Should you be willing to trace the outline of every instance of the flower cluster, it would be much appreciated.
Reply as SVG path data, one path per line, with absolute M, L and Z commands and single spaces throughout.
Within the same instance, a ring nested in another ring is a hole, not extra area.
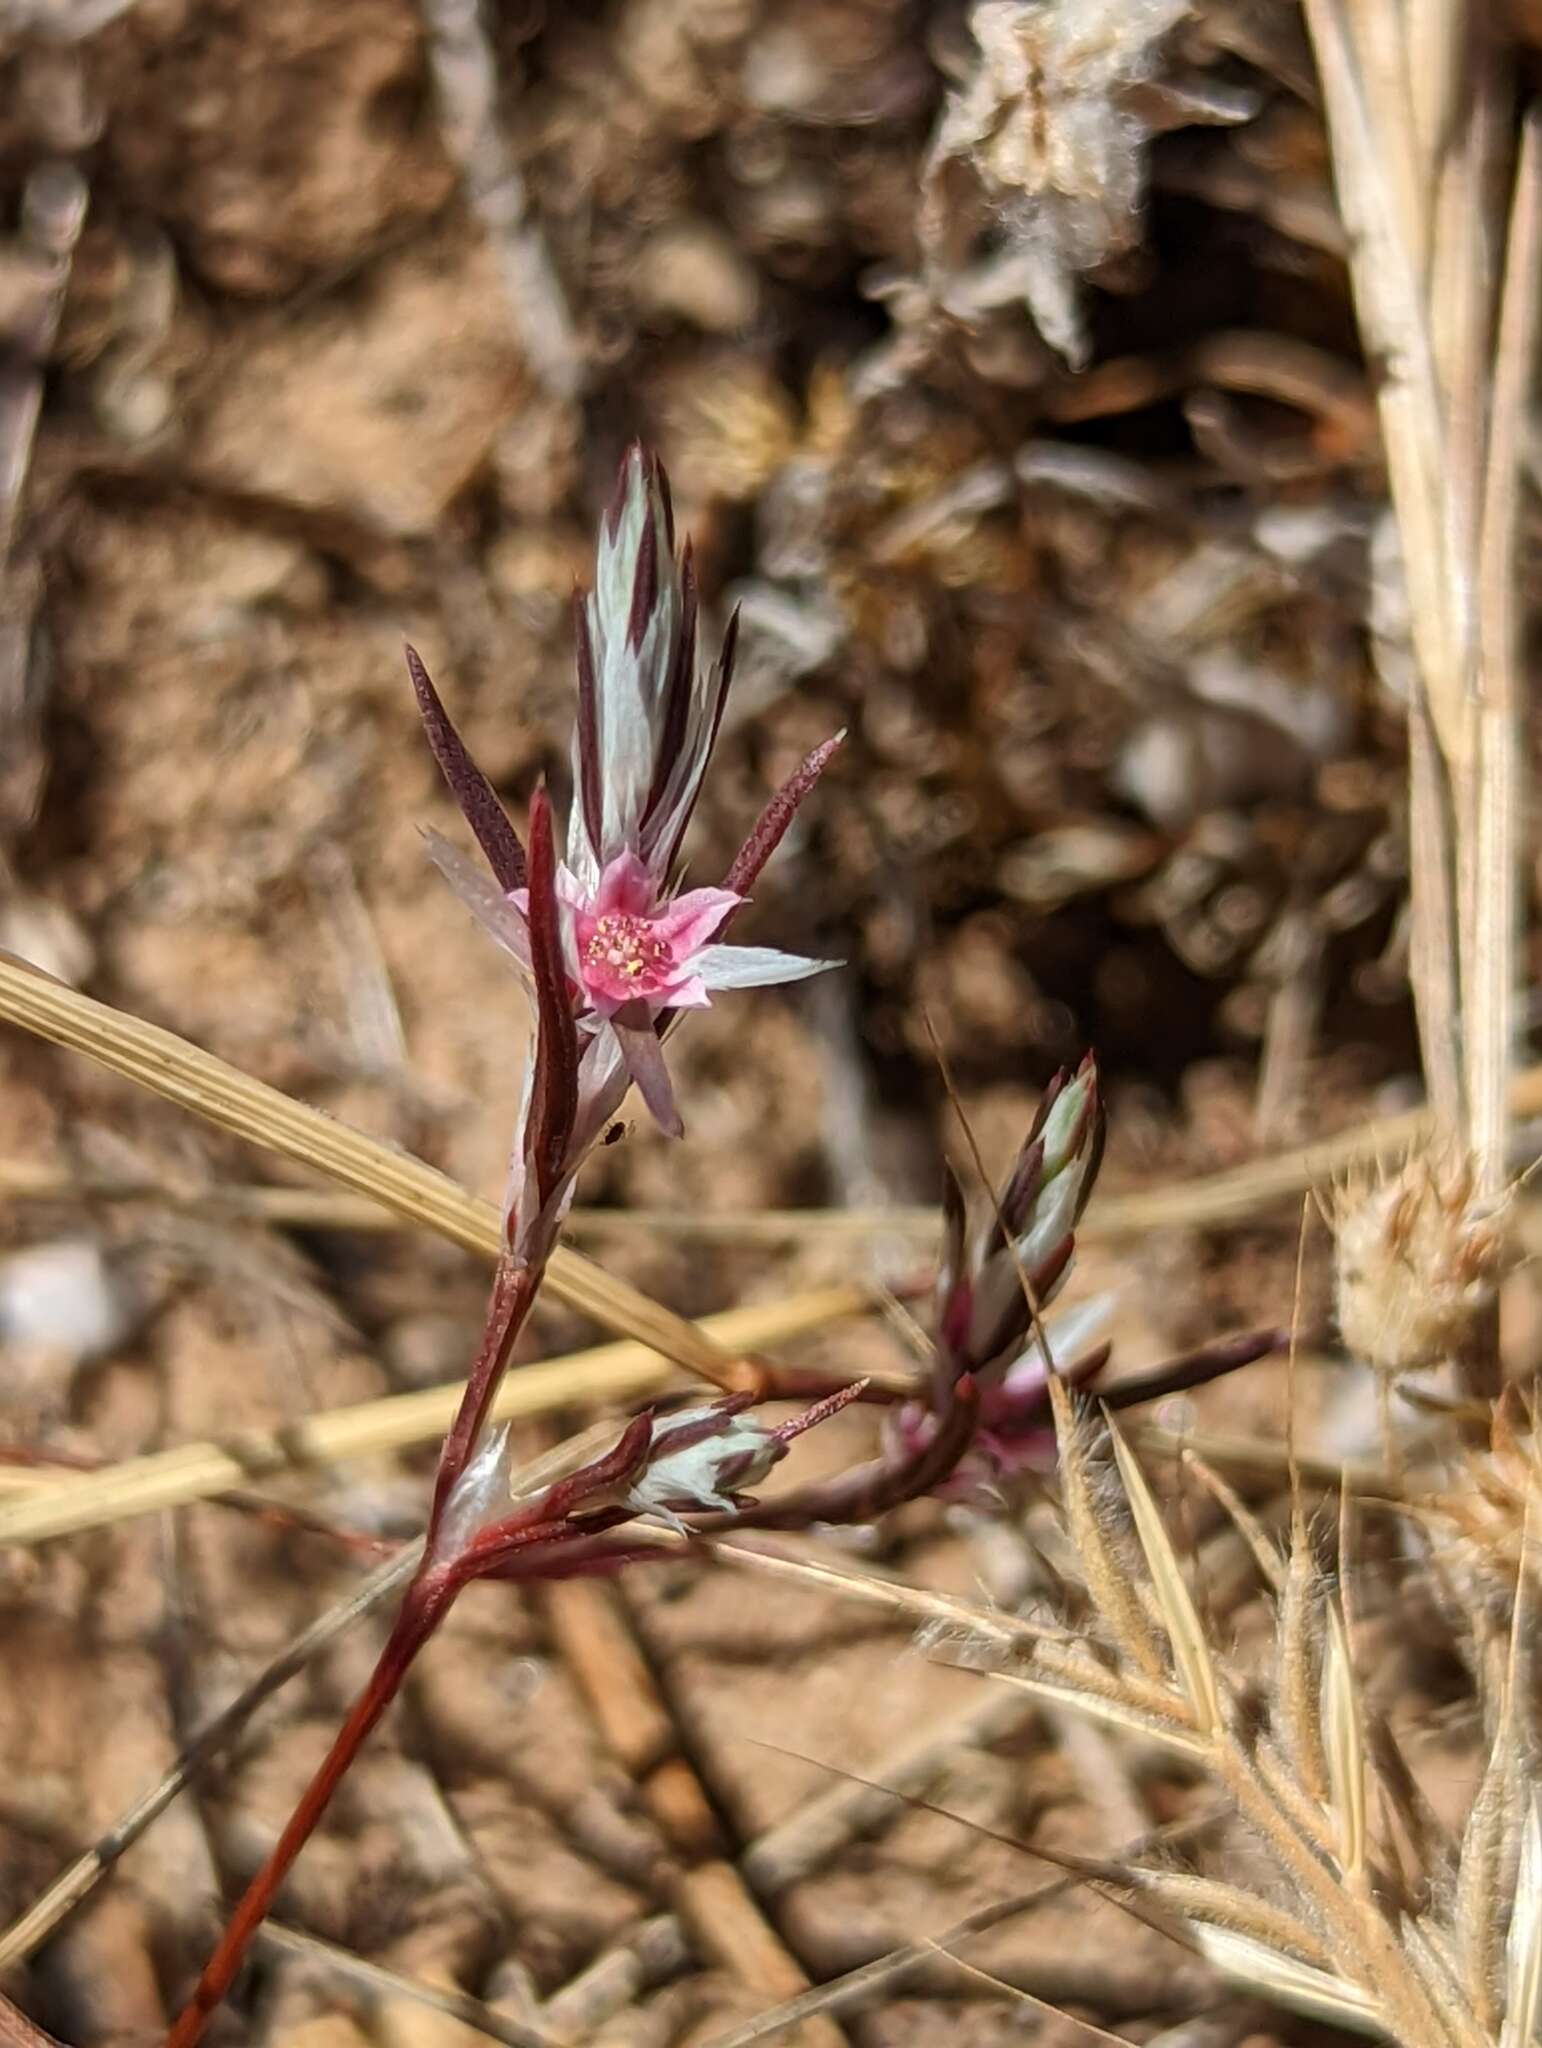
M 601 522 L 594 590 L 574 600 L 578 713 L 572 742 L 573 798 L 562 860 L 553 854 L 551 817 L 543 792 L 532 805 L 527 853 L 486 778 L 472 761 L 414 650 L 407 660 L 432 748 L 483 853 L 490 876 L 432 835 L 431 854 L 466 905 L 511 957 L 537 1008 L 538 1048 L 521 1122 L 525 1181 L 512 1192 L 511 1207 L 551 1201 L 634 1083 L 660 1127 L 677 1136 L 681 1125 L 660 1043 L 674 1012 L 706 1006 L 715 992 L 799 979 L 831 964 L 763 948 L 726 944 L 721 936 L 838 743 L 839 735 L 816 750 L 770 802 L 720 887 L 678 889 L 678 856 L 722 721 L 733 670 L 736 622 L 731 620 L 716 663 L 697 661 L 698 597 L 689 542 L 677 556 L 667 479 L 656 458 L 635 446 L 623 461 L 614 498 Z

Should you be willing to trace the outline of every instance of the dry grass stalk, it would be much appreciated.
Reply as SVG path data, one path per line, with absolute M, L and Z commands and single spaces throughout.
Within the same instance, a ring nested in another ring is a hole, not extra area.
M 1300 1527 L 1293 1534 L 1279 1611 L 1279 1701 L 1280 1727 L 1290 1761 L 1305 1792 L 1320 1804 L 1326 1804 L 1329 1796 L 1328 1763 L 1317 1707 L 1322 1681 L 1321 1589 L 1315 1565 Z
M 339 1185 L 478 1253 L 496 1257 L 501 1239 L 498 1211 L 429 1166 L 277 1091 L 171 1033 L 96 1001 L 7 955 L 0 955 L 0 1016 L 55 1043 L 85 1054 L 104 1066 L 232 1133 L 322 1173 Z M 570 1250 L 560 1248 L 552 1257 L 548 1282 L 555 1296 L 618 1335 L 640 1340 L 682 1367 L 732 1391 L 744 1382 L 734 1360 L 711 1337 Z
M 415 1980 L 338 1944 L 269 1919 L 258 1940 L 270 1950 L 302 1958 L 363 1994 L 369 2002 L 404 2001 L 451 2020 L 509 2048 L 560 2048 L 560 2038 L 516 2018 L 471 1995 Z
M 1499 2048 L 1524 2048 L 1534 2040 L 1542 2004 L 1542 1813 L 1535 1793 L 1527 1808 L 1521 1848 L 1520 1864 L 1505 1959 L 1505 2018 Z
M 1339 197 L 1351 234 L 1351 271 L 1366 348 L 1386 365 L 1379 392 L 1383 435 L 1411 608 L 1419 693 L 1409 709 L 1414 988 L 1439 1155 L 1470 1167 L 1478 1212 L 1495 1214 L 1506 1189 L 1522 836 L 1517 599 L 1518 469 L 1540 334 L 1534 283 L 1542 240 L 1542 165 L 1533 118 L 1523 135 L 1502 267 L 1487 192 L 1507 138 L 1509 89 L 1497 43 L 1477 13 L 1450 0 L 1381 1 L 1348 9 L 1341 0 L 1307 0 L 1306 13 L 1321 72 Z M 1499 1384 L 1497 1303 L 1490 1288 L 1449 1353 L 1470 1391 L 1492 1397 Z
M 1115 1242 L 1175 1228 L 1209 1229 L 1245 1220 L 1274 1204 L 1331 1184 L 1352 1172 L 1409 1152 L 1433 1135 L 1430 1113 L 1414 1111 L 1368 1121 L 1339 1134 L 1209 1175 L 1132 1194 L 1095 1194 L 1078 1226 L 1079 1241 Z M 669 1211 L 575 1210 L 570 1219 L 575 1231 L 596 1234 L 657 1233 L 708 1242 L 784 1243 L 806 1236 L 868 1237 L 890 1232 L 934 1239 L 939 1225 L 935 1206 L 698 1213 Z M 1542 1066 L 1515 1073 L 1509 1086 L 1509 1113 L 1518 1120 L 1542 1114 Z
M 1415 1111 L 1365 1122 L 1333 1136 L 1218 1172 L 1138 1193 L 1095 1196 L 1077 1231 L 1083 1241 L 1118 1242 L 1164 1229 L 1217 1227 L 1243 1222 L 1266 1208 L 1412 1150 L 1433 1131 L 1429 1113 Z M 175 1210 L 227 1215 L 280 1228 L 376 1231 L 423 1226 L 477 1251 L 495 1252 L 489 1210 L 451 1183 L 454 1217 L 388 1205 L 383 1198 L 328 1189 L 244 1184 L 183 1188 L 132 1177 L 83 1175 L 25 1160 L 0 1160 L 0 1194 L 14 1200 L 80 1204 L 142 1201 Z M 660 1236 L 710 1244 L 785 1244 L 811 1237 L 867 1238 L 893 1234 L 928 1242 L 938 1234 L 936 1205 L 696 1211 L 650 1208 L 587 1208 L 579 1203 L 568 1214 L 569 1233 L 584 1238 Z M 1509 1115 L 1522 1120 L 1542 1113 L 1541 1065 L 1513 1074 L 1509 1088 Z
M 1194 1601 L 1144 1478 L 1127 1449 L 1113 1454 L 1122 1475 L 1136 1475 L 1130 1511 L 1147 1567 L 1141 1572 L 1125 1538 L 1106 1526 L 1081 1560 L 1087 1590 L 1112 1652 L 1049 1629 L 872 1578 L 871 1574 L 738 1542 L 712 1545 L 716 1554 L 740 1567 L 809 1577 L 930 1622 L 956 1644 L 974 1617 L 973 1643 L 998 1658 L 1015 1644 L 1027 1665 L 996 1673 L 1006 1683 L 1175 1749 L 1210 1771 L 1275 1863 L 1279 1890 L 1268 1893 L 1169 1870 L 1132 1870 L 1128 1882 L 1182 1920 L 1208 1959 L 1286 2005 L 1420 2048 L 1480 2048 L 1527 2037 L 1538 1932 L 1524 1881 L 1516 1885 L 1516 1911 L 1507 1915 L 1505 1869 L 1524 1854 L 1519 1832 L 1529 1815 L 1503 1787 L 1522 1784 L 1519 1736 L 1509 1715 L 1495 1738 L 1504 1766 L 1479 1801 L 1451 1883 L 1428 1884 L 1440 1866 L 1407 1876 L 1372 1816 L 1397 1815 L 1412 1843 L 1435 1839 L 1411 1805 L 1405 1771 L 1388 1731 L 1360 1700 L 1348 1628 L 1318 1574 L 1300 1529 L 1285 1573 L 1284 1624 L 1269 1727 L 1258 1728 L 1230 1704 L 1244 1690 L 1202 1633 Z M 1083 1418 L 1062 1442 L 1062 1459 L 1080 1496 L 1114 1519 L 1108 1484 L 1095 1470 L 1090 1428 Z M 1121 1639 L 1133 1610 L 1151 1619 L 1163 1668 L 1159 1683 Z M 1109 1613 L 1101 1591 L 1115 1568 L 1128 1580 Z M 1490 1957 L 1476 1975 L 1495 1984 L 1492 2002 L 1477 1997 L 1473 1953 Z M 760 2027 L 731 2040 L 761 2038 Z
M 1167 1672 L 1158 1638 L 1131 1576 L 1120 1533 L 1108 1528 L 1105 1508 L 1106 1490 L 1088 1458 L 1080 1454 L 1062 1461 L 1062 1497 L 1069 1531 L 1086 1568 L 1088 1581 L 1099 1610 L 1122 1652 L 1149 1678 L 1160 1683 Z M 1057 1377 L 1051 1374 L 1049 1386 L 1057 1436 L 1064 1446 L 1083 1428 L 1072 1414 L 1071 1398 Z
M 1522 841 L 1521 719 L 1524 700 L 1517 591 L 1520 477 L 1540 335 L 1536 280 L 1542 264 L 1542 132 L 1535 109 L 1526 119 L 1514 184 L 1494 363 L 1477 573 L 1478 633 L 1483 681 L 1477 709 L 1478 785 L 1469 840 L 1471 865 L 1466 902 L 1474 933 L 1471 985 L 1467 991 L 1471 1096 L 1480 1193 L 1497 1198 L 1506 1183 L 1507 1082 L 1513 1060 Z
M 29 1544 L 209 1498 L 287 1470 L 329 1464 L 436 1441 L 455 1412 L 461 1389 L 458 1383 L 323 1412 L 270 1430 L 250 1430 L 221 1443 L 197 1442 L 121 1462 L 7 1498 L 0 1495 L 0 1544 Z M 624 1405 L 660 1392 L 678 1378 L 668 1363 L 648 1344 L 626 1341 L 524 1367 L 508 1376 L 491 1413 L 494 1421 L 524 1420 L 575 1407 Z M 871 1296 L 861 1288 L 833 1287 L 725 1312 L 702 1325 L 706 1336 L 740 1352 L 776 1344 L 871 1307 Z
M 1132 1445 L 1157 1457 L 1180 1458 L 1187 1452 L 1196 1451 L 1208 1462 L 1239 1473 L 1288 1479 L 1294 1469 L 1301 1479 L 1315 1486 L 1346 1492 L 1352 1497 L 1385 1500 L 1401 1497 L 1399 1483 L 1385 1467 L 1364 1461 L 1341 1461 L 1304 1451 L 1294 1454 L 1276 1439 L 1207 1431 L 1180 1433 L 1149 1422 L 1130 1423 L 1127 1432 Z

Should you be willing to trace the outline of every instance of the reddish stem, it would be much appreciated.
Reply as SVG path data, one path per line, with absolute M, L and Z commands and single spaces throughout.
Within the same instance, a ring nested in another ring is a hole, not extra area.
M 455 1418 L 441 1448 L 428 1527 L 428 1549 L 432 1552 L 446 1504 L 481 1435 L 491 1405 L 506 1370 L 512 1348 L 534 1300 L 544 1272 L 544 1261 L 516 1260 L 506 1252 L 496 1269 L 481 1346 L 472 1365 Z
M 376 1666 L 270 1854 L 249 1885 L 231 1917 L 188 2002 L 169 2033 L 166 2048 L 193 2048 L 239 1971 L 249 1945 L 302 1847 L 320 1822 L 337 1787 L 365 1741 L 394 1698 L 419 1651 L 446 1614 L 460 1582 L 444 1569 L 430 1567 L 410 1586 Z
M 166 2048 L 193 2048 L 233 1982 L 253 1938 L 294 1861 L 323 1816 L 336 1788 L 401 1686 L 415 1659 L 448 1610 L 467 1575 L 455 1562 L 437 1559 L 433 1548 L 447 1502 L 478 1441 L 516 1339 L 536 1295 L 544 1272 L 544 1256 L 516 1258 L 505 1252 L 495 1274 L 482 1341 L 439 1460 L 424 1563 L 404 1593 L 400 1609 L 371 1676 L 268 1857 L 236 1907 L 190 1999 L 168 2035 Z

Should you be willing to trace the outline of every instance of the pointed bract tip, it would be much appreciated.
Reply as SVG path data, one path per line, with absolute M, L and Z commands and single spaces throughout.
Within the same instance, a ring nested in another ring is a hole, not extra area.
M 771 798 L 731 867 L 723 886 L 741 896 L 746 896 L 788 829 L 802 803 L 813 789 L 840 742 L 839 734 L 817 745 Z
M 603 518 L 604 537 L 611 543 L 615 543 L 630 502 L 636 497 L 646 509 L 656 509 L 662 521 L 666 546 L 672 554 L 675 544 L 675 530 L 672 496 L 667 472 L 655 452 L 638 438 L 627 445 L 619 464 L 615 481 Z
M 472 758 L 443 703 L 415 647 L 404 642 L 405 660 L 429 746 L 449 788 L 501 887 L 505 893 L 524 886 L 526 865 L 523 848 L 490 782 Z

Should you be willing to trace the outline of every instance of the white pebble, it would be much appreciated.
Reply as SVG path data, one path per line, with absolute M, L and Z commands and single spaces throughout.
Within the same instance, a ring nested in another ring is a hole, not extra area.
M 110 1350 L 125 1334 L 129 1318 L 122 1293 L 97 1245 L 87 1240 L 64 1240 L 19 1251 L 0 1260 L 0 1338 L 14 1345 L 34 1347 L 81 1362 Z

